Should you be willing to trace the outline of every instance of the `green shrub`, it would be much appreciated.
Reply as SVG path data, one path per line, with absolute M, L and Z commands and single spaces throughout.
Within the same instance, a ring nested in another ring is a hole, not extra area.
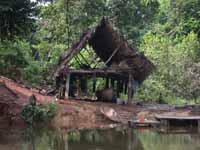
M 30 58 L 30 51 L 31 51 L 29 46 L 27 42 L 23 40 L 19 40 L 17 39 L 14 41 L 0 41 L 0 65 L 1 71 L 0 69 L 0 74 L 7 76 L 11 78 L 15 78 L 15 76 L 16 72 L 14 71 L 20 70 L 28 65 L 28 61 Z
M 56 114 L 57 110 L 57 106 L 56 104 L 40 105 L 26 104 L 28 105 L 24 106 L 23 111 L 22 109 L 21 115 L 25 122 L 30 125 L 34 125 L 34 124 L 47 122 L 51 120 Z

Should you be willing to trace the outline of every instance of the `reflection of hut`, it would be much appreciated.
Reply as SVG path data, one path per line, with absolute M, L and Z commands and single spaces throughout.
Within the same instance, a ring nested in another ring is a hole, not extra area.
M 70 96 L 70 82 L 71 84 L 70 78 L 71 76 L 71 80 L 75 78 L 92 77 L 94 81 L 94 92 L 95 90 L 95 81 L 97 77 L 106 78 L 106 87 L 108 88 L 112 86 L 116 86 L 117 96 L 121 92 L 128 91 L 128 97 L 129 103 L 132 98 L 134 83 L 141 84 L 148 76 L 154 68 L 154 66 L 144 55 L 139 53 L 135 48 L 131 48 L 125 40 L 115 31 L 110 23 L 107 18 L 103 18 L 100 24 L 95 28 L 90 29 L 83 33 L 78 42 L 76 43 L 61 56 L 59 62 L 56 73 L 57 76 L 63 76 L 63 69 L 64 71 L 64 76 L 66 75 L 65 93 L 65 97 Z M 88 63 L 86 58 L 81 53 L 81 51 L 87 49 L 87 45 L 91 47 L 97 56 L 94 60 L 96 64 L 95 66 L 91 67 L 91 63 Z M 70 62 L 74 57 L 81 65 L 79 66 L 86 66 L 78 69 L 70 69 Z M 97 57 L 104 63 L 105 67 L 101 68 L 98 67 Z M 75 56 L 81 55 L 82 61 Z M 118 83 L 115 85 L 115 81 Z M 82 63 L 84 60 L 85 64 Z M 66 71 L 67 67 L 67 73 Z

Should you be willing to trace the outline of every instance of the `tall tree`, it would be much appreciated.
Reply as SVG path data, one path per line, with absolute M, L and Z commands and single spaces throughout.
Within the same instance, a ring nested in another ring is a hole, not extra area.
M 15 36 L 24 36 L 31 32 L 33 28 L 32 28 L 34 24 L 35 16 L 34 14 L 36 10 L 36 3 L 29 0 L 1 0 L 0 3 L 0 39 L 11 39 Z

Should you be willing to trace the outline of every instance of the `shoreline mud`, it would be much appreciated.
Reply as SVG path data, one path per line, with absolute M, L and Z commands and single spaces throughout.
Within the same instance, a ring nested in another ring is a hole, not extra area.
M 37 104 L 43 104 L 54 103 L 58 105 L 58 110 L 56 115 L 49 125 L 51 128 L 60 129 L 74 129 L 97 128 L 108 128 L 113 127 L 120 124 L 124 125 L 128 125 L 128 120 L 135 118 L 142 118 L 155 120 L 155 114 L 164 114 L 168 115 L 181 116 L 200 115 L 200 112 L 196 112 L 194 113 L 192 108 L 188 107 L 176 108 L 168 105 L 152 104 L 143 104 L 119 105 L 111 103 L 95 102 L 88 102 L 76 100 L 58 100 L 54 97 L 42 95 L 36 90 L 27 88 L 22 85 L 15 82 L 7 78 L 0 76 L 0 129 L 9 128 L 26 128 L 26 125 L 22 119 L 20 114 L 22 109 L 24 105 L 28 104 L 28 100 L 31 95 L 35 95 L 37 100 Z

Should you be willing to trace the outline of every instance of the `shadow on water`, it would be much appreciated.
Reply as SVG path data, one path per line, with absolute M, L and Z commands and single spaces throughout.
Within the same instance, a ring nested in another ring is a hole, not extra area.
M 200 134 L 183 133 L 181 134 L 165 134 L 149 130 L 144 130 L 125 128 L 116 128 L 114 129 L 109 129 L 101 130 L 97 129 L 85 130 L 79 130 L 68 132 L 61 132 L 49 130 L 35 129 L 28 129 L 25 133 L 21 134 L 5 134 L 3 135 L 0 131 L 0 150 L 152 150 L 189 150 L 187 149 L 194 150 L 200 150 Z

